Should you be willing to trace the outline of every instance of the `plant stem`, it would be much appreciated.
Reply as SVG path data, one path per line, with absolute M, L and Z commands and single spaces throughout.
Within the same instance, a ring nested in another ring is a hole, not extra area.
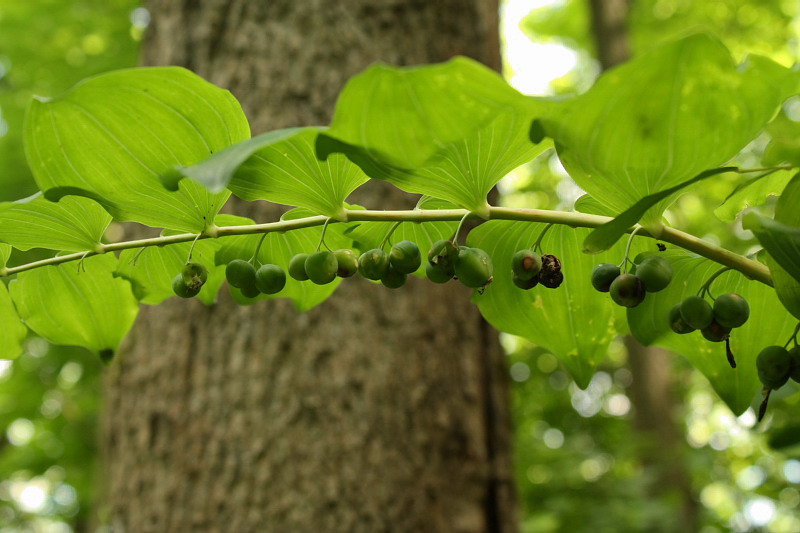
M 402 222 L 403 221 L 396 221 L 392 226 L 384 238 L 381 242 L 378 248 L 382 250 L 394 232 L 399 226 Z
M 322 230 L 321 237 L 316 250 L 317 252 L 321 249 L 322 245 L 326 245 L 324 246 L 330 251 L 332 251 L 327 245 L 324 240 L 327 229 L 328 226 L 331 221 L 331 218 L 327 218 L 324 223 L 323 226 Z
M 727 271 L 731 270 L 731 267 L 726 266 L 720 269 L 710 276 L 708 280 L 699 288 L 697 295 L 703 297 L 704 293 L 708 293 L 712 300 L 715 300 L 714 296 L 710 294 L 710 288 L 712 283 L 722 274 Z
M 60 264 L 99 254 L 122 250 L 189 242 L 195 239 L 219 238 L 235 235 L 248 235 L 290 231 L 296 229 L 323 226 L 328 220 L 331 224 L 339 222 L 321 214 L 304 218 L 241 226 L 215 227 L 214 235 L 204 233 L 198 238 L 196 233 L 188 233 L 98 245 L 96 249 L 88 252 L 78 252 L 45 259 L 13 267 L 0 267 L 0 278 L 41 267 Z M 650 235 L 646 229 L 638 230 L 637 235 L 653 238 L 675 245 L 741 272 L 748 278 L 772 286 L 772 279 L 767 267 L 761 263 L 712 244 L 690 234 L 664 226 L 658 236 Z M 489 211 L 490 219 L 552 223 L 574 227 L 595 228 L 609 221 L 609 217 L 582 213 L 500 207 L 491 207 Z M 415 210 L 401 211 L 347 210 L 347 220 L 351 222 L 394 221 L 430 222 L 437 221 L 459 221 L 474 216 L 469 211 L 462 209 L 432 210 Z
M 531 248 L 534 252 L 538 248 L 541 252 L 541 243 L 545 235 L 550 228 L 554 226 L 554 223 L 549 223 L 541 232 L 534 243 Z
M 641 230 L 642 230 L 642 226 L 636 226 L 630 233 L 626 246 L 624 258 L 622 263 L 619 267 L 623 269 L 623 273 L 627 273 L 629 258 L 630 251 L 634 236 Z

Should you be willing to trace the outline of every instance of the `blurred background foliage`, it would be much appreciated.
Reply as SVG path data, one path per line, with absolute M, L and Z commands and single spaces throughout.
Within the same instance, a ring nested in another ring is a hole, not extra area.
M 800 532 L 800 435 L 791 425 L 800 400 L 795 388 L 774 393 L 768 423 L 757 427 L 752 409 L 737 419 L 715 396 L 707 382 L 680 357 L 670 357 L 672 407 L 664 416 L 674 418 L 682 446 L 677 455 L 688 479 L 673 486 L 663 482 L 670 477 L 651 457 L 658 445 L 635 424 L 636 400 L 626 344 L 621 340 L 612 344 L 607 361 L 584 392 L 577 388 L 553 355 L 518 338 L 502 337 L 509 356 L 515 424 L 516 481 L 521 500 L 523 533 L 567 531 L 590 532 L 686 531 L 682 518 L 691 513 L 697 530 L 706 533 L 729 531 Z M 31 336 L 25 354 L 13 362 L 0 360 L 0 531 L 61 533 L 94 531 L 91 505 L 99 491 L 97 431 L 102 365 L 86 351 L 53 346 Z M 60 93 L 87 76 L 137 64 L 138 45 L 150 16 L 135 0 L 0 0 L 0 201 L 24 197 L 36 191 L 24 158 L 21 133 L 25 107 L 33 94 L 47 97 Z M 505 0 L 502 6 L 507 76 L 516 87 L 527 94 L 568 95 L 586 90 L 599 75 L 588 0 Z M 763 54 L 790 66 L 800 56 L 800 3 L 793 0 L 631 0 L 628 30 L 633 54 L 690 31 L 707 31 L 721 38 L 739 61 L 749 52 Z M 672 224 L 741 252 L 750 252 L 756 243 L 740 224 L 708 216 L 750 178 L 736 175 L 707 181 L 682 197 L 666 215 Z M 582 192 L 566 175 L 556 157 L 551 152 L 511 174 L 501 185 L 504 205 L 570 210 Z M 770 136 L 766 134 L 740 154 L 742 165 L 759 165 Z M 800 103 L 788 102 L 774 129 L 797 131 Z M 781 188 L 761 182 L 765 195 Z M 773 200 L 767 199 L 761 209 L 768 213 Z

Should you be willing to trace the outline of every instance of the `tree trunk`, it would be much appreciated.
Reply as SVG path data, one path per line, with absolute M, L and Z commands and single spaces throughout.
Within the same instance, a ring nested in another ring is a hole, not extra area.
M 397 292 L 359 279 L 347 279 L 333 297 L 308 313 L 298 314 L 287 301 L 264 302 L 246 308 L 235 305 L 224 289 L 218 304 L 208 309 L 198 302 L 173 299 L 156 308 L 145 308 L 118 362 L 107 372 L 104 441 L 107 469 L 107 500 L 103 513 L 116 533 L 379 532 L 495 533 L 516 531 L 505 362 L 495 334 L 469 302 L 469 291 L 455 283 L 440 286 L 415 278 Z M 312 0 L 150 0 L 152 23 L 144 48 L 145 65 L 180 64 L 232 92 L 241 101 L 255 133 L 291 126 L 328 123 L 337 95 L 347 78 L 377 60 L 403 65 L 441 61 L 460 53 L 499 68 L 496 0 L 366 0 L 334 1 Z M 408 195 L 376 182 L 351 200 L 373 208 L 408 207 Z M 263 221 L 277 218 L 277 208 L 238 205 L 234 210 Z

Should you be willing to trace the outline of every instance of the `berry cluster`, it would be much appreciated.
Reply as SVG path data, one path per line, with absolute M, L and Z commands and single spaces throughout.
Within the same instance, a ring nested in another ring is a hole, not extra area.
M 756 362 L 758 377 L 766 389 L 777 390 L 785 384 L 791 379 L 800 384 L 800 346 L 796 346 L 790 350 L 780 346 L 768 346 L 761 351 L 758 356 Z
M 353 250 L 319 251 L 312 253 L 299 253 L 290 260 L 287 268 L 289 276 L 298 281 L 310 281 L 319 285 L 330 283 L 337 277 L 346 278 L 359 274 L 366 279 L 377 281 L 389 288 L 395 289 L 404 285 L 408 275 L 417 271 L 422 263 L 420 250 L 414 242 L 404 240 L 393 245 L 388 253 L 382 248 L 371 249 L 358 256 Z M 452 279 L 457 279 L 470 288 L 484 289 L 492 280 L 492 262 L 485 250 L 455 245 L 452 241 L 442 240 L 436 242 L 429 251 L 426 272 L 428 279 L 436 283 L 444 283 Z M 286 286 L 286 274 L 280 266 L 272 264 L 263 264 L 256 268 L 255 257 L 250 260 L 234 259 L 228 263 L 226 269 L 226 279 L 231 286 L 240 289 L 243 295 L 250 298 L 263 294 L 276 294 Z M 189 260 L 172 282 L 173 291 L 179 296 L 189 298 L 197 296 L 209 274 L 203 265 Z
M 512 280 L 515 286 L 521 289 L 528 290 L 541 283 L 545 287 L 553 289 L 559 287 L 564 279 L 561 262 L 556 256 L 549 254 L 540 255 L 530 249 L 523 249 L 515 253 L 512 258 Z
M 608 263 L 597 264 L 594 268 L 591 275 L 591 282 L 594 288 L 601 292 L 609 292 L 612 299 L 618 305 L 629 308 L 637 307 L 644 300 L 647 292 L 655 293 L 662 290 L 668 286 L 672 279 L 672 267 L 668 260 L 659 256 L 651 255 L 646 257 L 639 263 L 635 263 L 630 273 L 621 271 L 620 266 Z M 628 262 L 627 257 L 622 264 Z
M 733 293 L 721 295 L 714 300 L 713 308 L 702 296 L 690 296 L 670 310 L 669 321 L 671 329 L 677 334 L 685 334 L 700 330 L 704 338 L 712 342 L 721 342 L 729 336 L 732 329 L 740 327 L 748 320 L 750 312 L 749 305 L 741 295 Z

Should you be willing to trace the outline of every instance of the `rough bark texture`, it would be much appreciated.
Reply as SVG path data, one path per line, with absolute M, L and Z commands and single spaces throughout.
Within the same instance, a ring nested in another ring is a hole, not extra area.
M 625 338 L 629 365 L 633 378 L 630 389 L 634 411 L 633 425 L 639 431 L 640 457 L 642 462 L 654 471 L 654 481 L 651 486 L 651 491 L 655 496 L 673 492 L 676 501 L 680 502 L 681 516 L 671 524 L 651 524 L 652 531 L 696 531 L 698 527 L 699 506 L 686 465 L 684 434 L 675 418 L 674 383 L 671 371 L 670 354 L 659 348 L 645 347 L 630 335 Z M 598 57 L 604 71 L 628 60 L 631 56 L 628 38 L 628 19 L 631 0 L 589 0 L 592 14 L 592 29 Z
M 224 291 L 217 306 L 206 308 L 196 301 L 172 301 L 143 311 L 128 346 L 108 373 L 104 440 L 108 467 L 107 505 L 104 513 L 116 533 L 213 532 L 428 532 L 491 533 L 516 531 L 505 366 L 495 335 L 470 304 L 468 291 L 454 283 L 439 287 L 416 278 L 397 292 L 352 278 L 327 302 L 302 315 L 282 300 L 239 308 Z M 396 64 L 436 62 L 461 53 L 498 67 L 497 5 L 485 0 L 351 0 L 347 1 L 297 0 L 150 0 L 152 23 L 145 46 L 143 63 L 184 65 L 239 97 L 256 133 L 288 126 L 328 123 L 337 95 L 347 78 L 377 59 Z M 377 183 L 353 199 L 372 208 L 408 206 L 407 195 Z M 243 212 L 264 221 L 276 217 L 277 210 L 262 205 Z

